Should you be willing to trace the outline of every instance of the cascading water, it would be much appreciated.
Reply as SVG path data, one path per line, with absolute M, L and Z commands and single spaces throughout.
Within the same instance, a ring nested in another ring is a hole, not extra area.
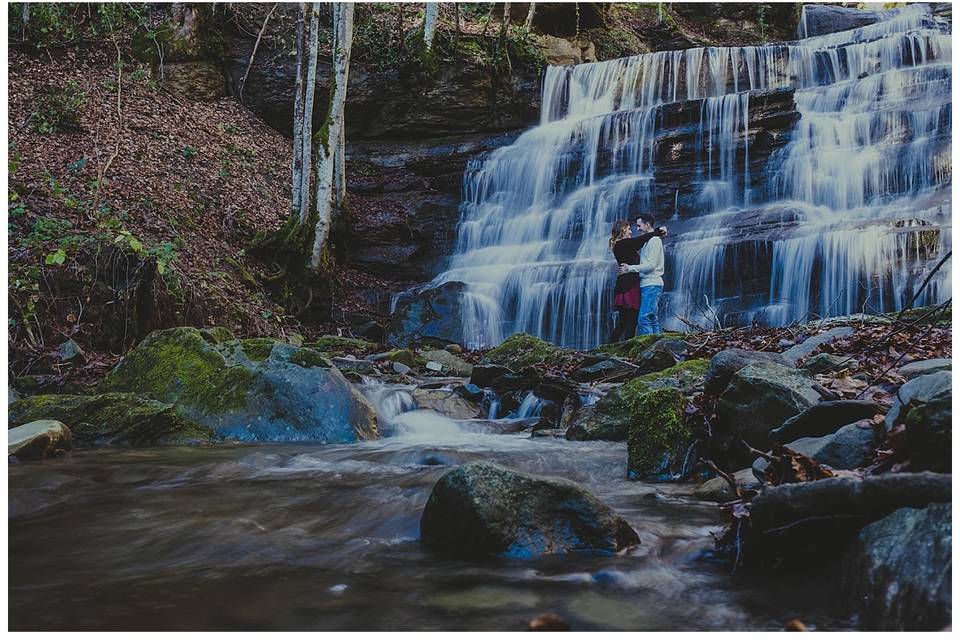
M 884 21 L 854 30 L 759 47 L 705 48 L 654 53 L 598 63 L 548 68 L 544 76 L 541 123 L 508 146 L 472 161 L 466 171 L 457 246 L 446 271 L 430 283 L 463 282 L 462 329 L 469 346 L 493 345 L 516 332 L 527 332 L 566 346 L 586 348 L 606 341 L 611 325 L 611 300 L 615 266 L 606 242 L 612 221 L 652 210 L 669 225 L 665 327 L 682 328 L 687 323 L 761 321 L 781 325 L 807 317 L 894 310 L 909 300 L 929 269 L 950 248 L 951 25 L 922 4 L 884 13 Z M 792 90 L 799 120 L 780 148 L 760 140 L 751 110 L 772 90 Z M 950 297 L 949 269 L 943 269 L 918 301 L 926 304 Z

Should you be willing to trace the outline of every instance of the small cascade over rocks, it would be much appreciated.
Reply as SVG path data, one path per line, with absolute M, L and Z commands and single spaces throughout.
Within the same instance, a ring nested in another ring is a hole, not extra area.
M 567 347 L 586 348 L 607 341 L 612 324 L 612 294 L 615 266 L 606 241 L 613 221 L 649 211 L 668 227 L 664 328 L 684 328 L 682 321 L 785 324 L 808 317 L 895 310 L 905 304 L 950 246 L 951 122 L 951 24 L 922 4 L 880 13 L 880 21 L 851 30 L 761 46 L 700 48 L 659 52 L 596 63 L 548 68 L 543 79 L 541 122 L 510 145 L 474 159 L 467 167 L 456 250 L 447 267 L 427 288 L 458 283 L 460 336 L 469 347 L 496 345 L 513 333 L 526 332 Z M 916 303 L 932 304 L 950 296 L 949 268 L 942 269 Z

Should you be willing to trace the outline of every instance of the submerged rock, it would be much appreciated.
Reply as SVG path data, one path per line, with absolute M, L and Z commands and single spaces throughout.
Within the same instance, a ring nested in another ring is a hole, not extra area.
M 783 443 L 801 438 L 825 436 L 835 432 L 842 427 L 860 420 L 867 419 L 884 412 L 881 406 L 871 401 L 859 400 L 837 400 L 818 403 L 786 421 L 779 427 L 769 432 L 770 444 Z
M 430 389 L 418 388 L 412 393 L 419 409 L 431 410 L 455 420 L 463 420 L 477 418 L 480 412 L 479 404 L 471 401 L 459 394 L 455 390 L 441 389 Z
M 220 437 L 240 440 L 348 442 L 378 437 L 376 416 L 371 406 L 320 352 L 264 338 L 211 343 L 196 329 L 186 327 L 153 332 L 120 361 L 101 386 L 104 391 L 129 391 L 141 393 L 162 402 L 172 403 L 181 415 L 215 430 Z
M 639 543 L 639 538 L 627 522 L 589 492 L 570 480 L 525 474 L 488 462 L 476 462 L 460 466 L 440 478 L 427 501 L 420 523 L 422 542 L 430 547 L 476 553 L 497 553 L 523 558 L 585 550 L 616 551 Z
M 730 431 L 739 433 L 752 447 L 765 448 L 768 444 L 768 435 L 771 430 L 780 426 L 786 420 L 817 404 L 821 395 L 813 388 L 814 380 L 795 369 L 768 362 L 754 362 L 739 370 L 718 400 L 717 409 L 718 418 Z
M 862 630 L 901 630 L 938 631 L 951 624 L 952 596 L 952 508 L 950 504 L 933 504 L 923 509 L 902 508 L 882 519 L 864 527 L 844 558 L 840 576 L 843 591 L 847 596 Z
M 160 402 L 134 393 L 105 393 L 91 396 L 69 395 L 40 395 L 27 397 L 8 406 L 8 418 L 11 424 L 50 419 L 71 424 L 72 440 L 79 445 L 129 445 L 140 446 L 164 444 L 192 444 L 210 442 L 216 438 L 212 430 L 177 413 L 172 404 Z
M 8 456 L 12 456 L 21 461 L 41 460 L 52 456 L 64 454 L 72 448 L 72 435 L 70 429 L 60 421 L 54 420 L 37 420 L 12 428 L 8 430 Z

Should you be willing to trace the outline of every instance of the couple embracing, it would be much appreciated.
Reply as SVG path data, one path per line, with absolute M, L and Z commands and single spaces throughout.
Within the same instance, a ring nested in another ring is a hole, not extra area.
M 664 252 L 661 237 L 667 234 L 665 226 L 654 229 L 655 219 L 651 214 L 640 214 L 635 221 L 639 233 L 634 238 L 630 223 L 624 219 L 614 222 L 609 243 L 619 265 L 619 272 L 614 293 L 614 307 L 619 314 L 611 342 L 632 339 L 639 329 L 640 334 L 659 334 L 658 299 L 663 290 Z

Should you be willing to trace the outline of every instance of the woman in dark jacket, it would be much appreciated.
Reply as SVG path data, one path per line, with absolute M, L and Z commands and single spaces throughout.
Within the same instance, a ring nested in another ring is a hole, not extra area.
M 611 342 L 617 342 L 621 339 L 628 340 L 635 336 L 640 305 L 640 280 L 638 274 L 629 272 L 618 275 L 614 292 L 614 307 L 618 313 L 618 318 Z M 639 251 L 649 239 L 655 236 L 666 236 L 666 229 L 662 226 L 651 232 L 633 238 L 629 221 L 617 220 L 613 226 L 609 243 L 618 264 L 634 265 L 639 263 Z

